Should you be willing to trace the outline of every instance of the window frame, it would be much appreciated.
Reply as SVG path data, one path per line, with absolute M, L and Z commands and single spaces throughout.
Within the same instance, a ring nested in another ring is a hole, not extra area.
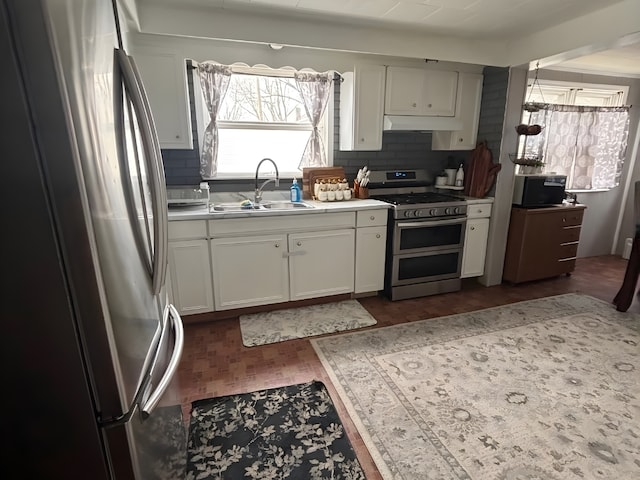
M 531 92 L 535 93 L 536 88 L 543 98 L 544 97 L 544 90 L 552 91 L 558 94 L 564 94 L 565 105 L 576 105 L 595 106 L 590 104 L 579 103 L 579 92 L 592 93 L 596 96 L 608 97 L 606 104 L 596 106 L 624 106 L 627 100 L 629 91 L 629 86 L 623 85 L 609 84 L 589 83 L 552 80 L 528 79 L 525 94 L 526 102 L 534 102 L 555 104 L 544 99 L 531 99 Z M 617 187 L 613 187 L 606 189 L 579 189 L 567 188 L 566 191 L 573 193 L 592 193 L 609 191 Z M 523 108 L 521 118 L 522 123 L 527 123 L 531 115 Z M 525 138 L 521 137 L 518 142 L 518 152 L 522 151 L 524 144 Z
M 236 122 L 219 120 L 217 126 L 229 129 L 285 130 L 277 127 L 287 126 L 286 130 L 299 131 L 312 131 L 310 124 L 249 122 L 241 121 Z M 325 136 L 323 139 L 325 144 L 327 157 L 327 166 L 333 166 L 334 158 L 334 138 L 335 88 L 332 86 L 327 106 L 323 116 Z M 204 99 L 198 76 L 194 74 L 193 79 L 194 89 L 195 117 L 199 149 L 202 144 L 205 129 L 207 124 L 208 114 L 204 104 Z M 267 66 L 261 65 L 250 67 L 244 64 L 232 64 L 232 74 L 253 75 L 271 77 L 287 77 L 292 78 L 295 71 L 292 67 L 285 67 L 278 69 L 273 69 Z M 230 172 L 221 174 L 218 172 L 216 177 L 208 180 L 212 182 L 221 181 L 254 179 L 255 172 Z M 279 173 L 280 179 L 295 178 L 302 178 L 302 170 L 289 171 L 280 169 Z M 301 69 L 300 71 L 314 71 L 309 69 Z

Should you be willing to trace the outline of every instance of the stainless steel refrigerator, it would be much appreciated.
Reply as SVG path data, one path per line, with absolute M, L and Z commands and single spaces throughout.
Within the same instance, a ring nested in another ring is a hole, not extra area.
M 3 434 L 3 478 L 118 479 L 182 478 L 185 459 L 185 433 L 175 375 L 182 351 L 183 331 L 180 316 L 168 302 L 164 286 L 167 263 L 167 206 L 163 166 L 151 113 L 136 67 L 123 42 L 115 0 L 0 0 L 1 175 L 2 251 Z

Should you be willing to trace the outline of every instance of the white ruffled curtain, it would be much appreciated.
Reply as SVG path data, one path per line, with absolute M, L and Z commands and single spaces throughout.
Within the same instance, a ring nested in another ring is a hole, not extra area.
M 525 142 L 525 152 L 539 156 L 545 164 L 544 171 L 567 176 L 567 188 L 581 190 L 610 189 L 619 185 L 628 140 L 629 122 L 629 107 L 598 107 L 546 104 L 527 104 L 524 109 L 532 111 L 528 124 L 540 124 L 543 128 L 541 134 L 534 136 L 527 136 Z
M 333 73 L 327 72 L 321 73 L 299 72 L 295 72 L 294 77 L 304 103 L 305 109 L 313 128 L 311 134 L 301 158 L 299 169 L 301 170 L 305 167 L 324 167 L 328 164 L 326 152 L 319 129 L 320 121 L 327 105 L 331 90 L 333 78 Z
M 209 113 L 210 121 L 205 130 L 203 144 L 201 147 L 200 164 L 200 174 L 203 179 L 211 179 L 215 177 L 217 172 L 218 132 L 217 118 L 222 101 L 227 91 L 230 81 L 232 72 L 231 67 L 211 62 L 203 62 L 198 65 L 198 71 L 206 107 Z

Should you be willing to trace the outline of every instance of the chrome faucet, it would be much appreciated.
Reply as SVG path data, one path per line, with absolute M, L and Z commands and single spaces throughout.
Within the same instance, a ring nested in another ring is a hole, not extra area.
M 268 158 L 264 158 L 258 163 L 255 174 L 255 191 L 254 204 L 260 204 L 262 199 L 262 191 L 265 186 L 270 182 L 274 182 L 276 187 L 280 186 L 279 185 L 279 175 L 278 168 L 276 164 L 272 159 Z M 264 161 L 268 161 L 272 163 L 275 169 L 275 178 L 268 179 L 265 181 L 258 188 L 258 176 L 260 167 Z

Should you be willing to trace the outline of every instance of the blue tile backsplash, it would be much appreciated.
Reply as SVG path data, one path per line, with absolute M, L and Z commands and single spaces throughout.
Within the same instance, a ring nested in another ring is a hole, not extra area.
M 349 152 L 334 150 L 334 166 L 344 166 L 348 180 L 353 181 L 358 169 L 365 165 L 372 170 L 395 169 L 427 169 L 436 174 L 446 167 L 455 167 L 461 163 L 465 163 L 470 156 L 470 151 L 431 151 L 431 132 L 384 132 L 382 151 Z M 508 76 L 508 68 L 485 68 L 485 74 L 478 140 L 486 139 L 490 148 L 496 153 L 499 149 L 505 98 Z M 197 137 L 193 90 L 193 73 L 189 68 L 188 79 L 194 146 L 193 150 L 162 149 L 167 185 L 194 185 L 201 181 L 199 173 L 199 149 Z M 216 191 L 252 190 L 252 180 L 221 180 L 210 182 Z M 340 122 L 339 115 L 340 81 L 335 82 L 334 134 L 334 146 L 339 145 L 339 132 Z

